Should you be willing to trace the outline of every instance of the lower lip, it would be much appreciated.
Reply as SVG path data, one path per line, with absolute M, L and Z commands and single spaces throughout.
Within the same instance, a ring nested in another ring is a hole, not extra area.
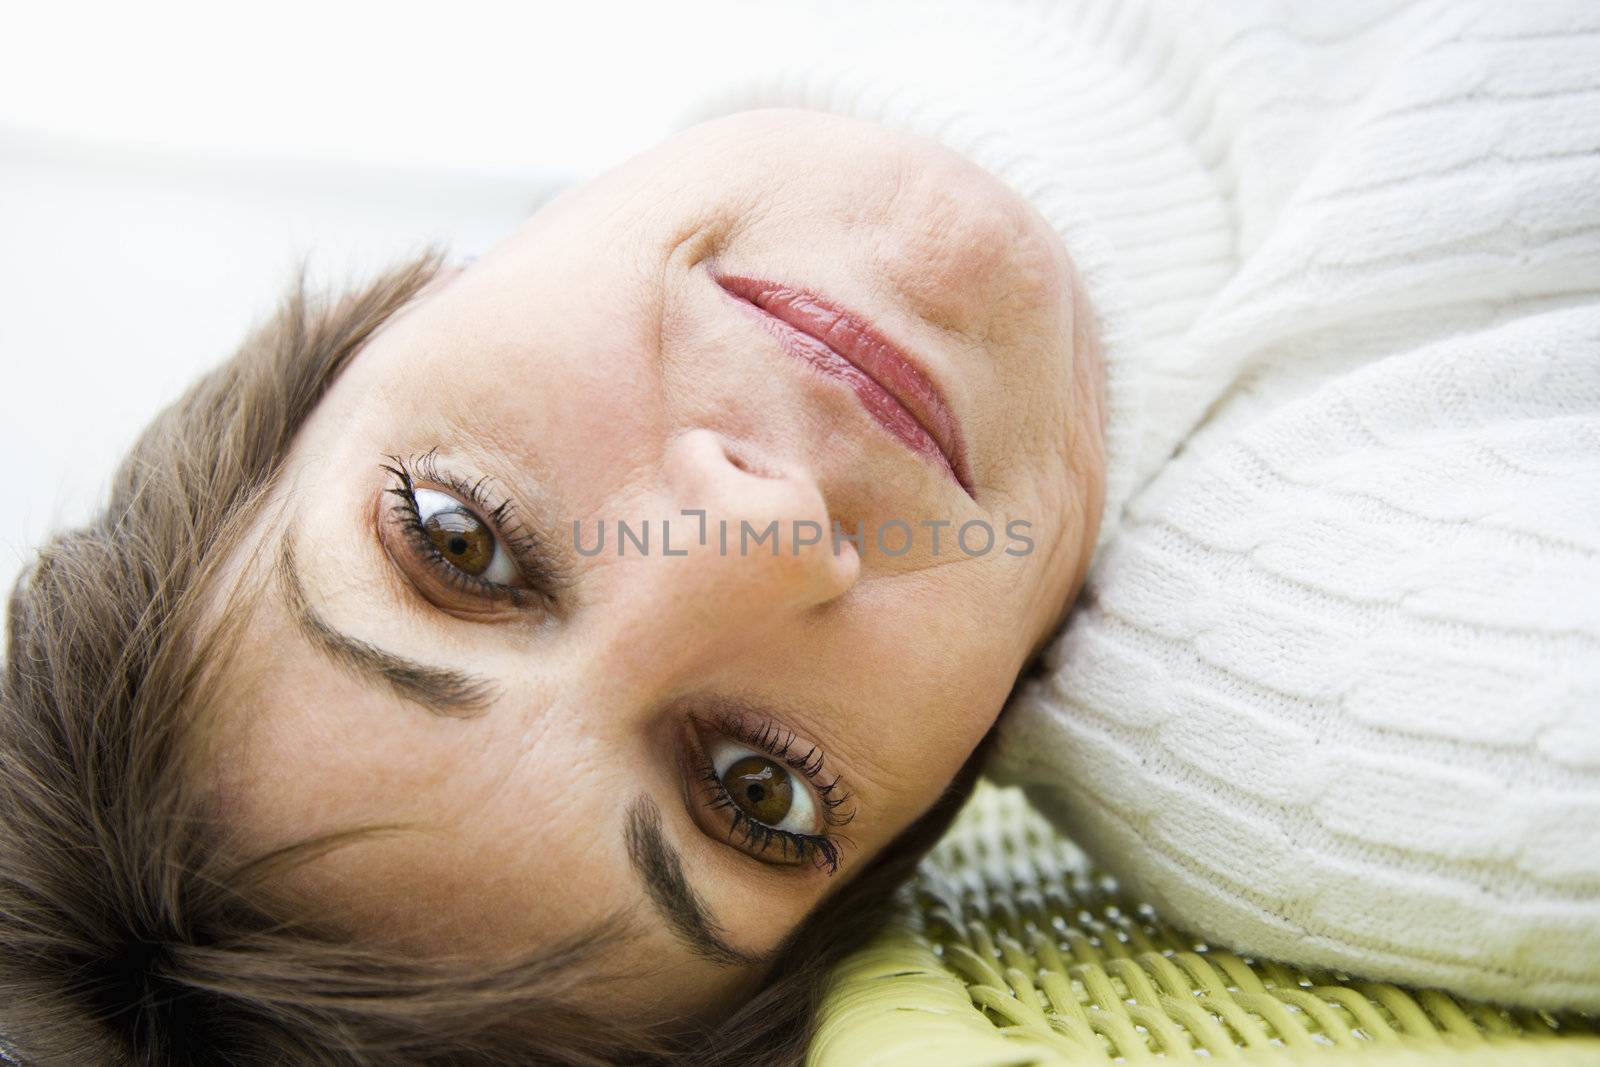
M 954 420 L 923 373 L 864 322 L 810 294 L 784 286 L 733 276 L 717 277 L 718 284 L 761 316 L 762 324 L 779 339 L 788 353 L 849 386 L 866 411 L 885 429 L 914 452 L 938 465 L 971 497 L 973 489 L 961 469 L 964 461 Z M 905 405 L 872 375 L 876 374 L 923 399 L 932 416 L 943 421 L 947 439 L 957 442 L 950 455 Z M 777 309 L 819 331 L 846 331 L 862 363 L 867 363 L 872 372 L 810 333 L 773 313 Z M 780 299 L 784 306 L 768 310 Z

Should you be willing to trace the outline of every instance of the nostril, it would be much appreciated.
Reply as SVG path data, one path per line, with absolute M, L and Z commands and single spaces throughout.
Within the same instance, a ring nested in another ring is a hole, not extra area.
M 722 445 L 724 455 L 730 464 L 745 473 L 758 477 L 769 479 L 780 479 L 782 474 L 771 469 L 752 459 L 743 449 L 737 448 L 724 441 Z

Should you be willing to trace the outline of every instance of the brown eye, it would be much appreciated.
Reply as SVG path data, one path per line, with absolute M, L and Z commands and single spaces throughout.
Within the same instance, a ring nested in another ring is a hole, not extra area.
M 756 755 L 749 755 L 735 761 L 720 777 L 723 786 L 736 804 L 750 816 L 763 824 L 774 827 L 779 826 L 790 811 L 794 790 L 789 773 L 771 759 Z
M 433 545 L 444 559 L 469 575 L 478 576 L 487 570 L 494 558 L 495 542 L 493 534 L 476 516 L 462 509 L 432 513 L 423 522 L 423 527 Z
M 513 587 L 524 585 L 512 554 L 504 548 L 493 529 L 464 503 L 451 494 L 430 488 L 416 488 L 412 494 L 418 521 L 431 546 L 447 564 L 466 575 L 494 585 Z
M 789 756 L 792 735 L 780 735 L 773 726 L 752 733 L 754 743 L 743 743 L 722 732 L 702 734 L 698 720 L 690 719 L 682 753 L 691 815 L 708 835 L 765 863 L 790 866 L 811 862 L 831 873 L 838 861 L 838 846 L 825 827 L 847 823 L 852 813 L 830 818 L 827 811 L 840 802 L 828 799 L 838 780 L 820 788 L 811 781 L 822 760 L 813 747 L 805 759 Z M 729 725 L 729 732 L 750 733 L 741 722 Z M 692 786 L 697 778 L 703 784 L 697 789 Z

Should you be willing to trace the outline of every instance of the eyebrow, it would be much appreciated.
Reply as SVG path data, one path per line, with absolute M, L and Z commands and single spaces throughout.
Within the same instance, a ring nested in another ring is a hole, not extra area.
M 733 948 L 718 935 L 723 928 L 713 920 L 707 907 L 684 875 L 681 856 L 662 833 L 658 808 L 648 796 L 641 795 L 630 805 L 625 835 L 630 862 L 654 905 L 676 935 L 699 955 L 723 966 L 762 963 L 769 955 L 752 955 Z
M 285 532 L 278 555 L 276 573 L 290 615 L 302 635 L 336 665 L 389 688 L 399 696 L 435 714 L 451 717 L 466 717 L 481 712 L 494 702 L 495 688 L 487 679 L 451 668 L 427 664 L 387 650 L 340 631 L 327 622 L 310 605 L 296 564 L 292 532 Z

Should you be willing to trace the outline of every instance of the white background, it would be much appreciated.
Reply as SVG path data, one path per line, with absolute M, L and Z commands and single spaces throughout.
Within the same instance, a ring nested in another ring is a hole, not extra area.
M 787 49 L 827 46 L 835 2 L 505 3 L 315 3 L 95 4 L 0 0 L 0 442 L 6 485 L 0 496 L 0 588 L 8 590 L 27 552 L 51 527 L 84 519 L 99 500 L 115 463 L 143 424 L 201 370 L 227 356 L 252 322 L 269 311 L 298 261 L 308 257 L 315 277 L 334 280 L 361 275 L 432 241 L 464 255 L 488 247 L 557 187 L 604 169 L 672 132 L 694 99 Z

